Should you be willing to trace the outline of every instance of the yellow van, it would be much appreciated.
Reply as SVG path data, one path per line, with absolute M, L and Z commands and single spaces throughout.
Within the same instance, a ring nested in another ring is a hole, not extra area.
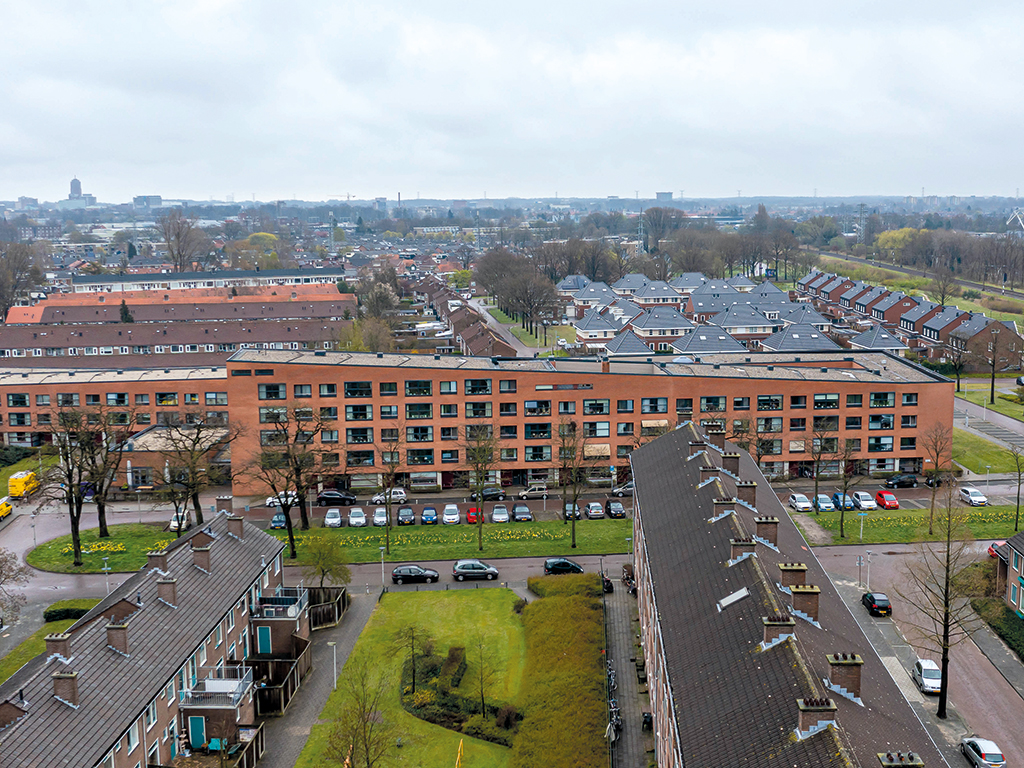
M 25 498 L 34 492 L 39 489 L 40 485 L 35 472 L 26 470 L 15 473 L 10 476 L 8 483 L 8 493 L 10 498 Z
M 13 508 L 9 497 L 2 497 L 0 500 L 0 521 L 12 513 Z

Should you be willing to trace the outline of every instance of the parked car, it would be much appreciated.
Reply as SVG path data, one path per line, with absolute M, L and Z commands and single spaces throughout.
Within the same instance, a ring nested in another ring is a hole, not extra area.
M 876 510 L 878 507 L 875 501 L 869 493 L 864 491 L 855 491 L 853 494 L 853 503 L 855 508 L 863 511 L 866 510 Z
M 961 740 L 960 749 L 966 758 L 975 766 L 982 768 L 1001 768 L 1006 764 L 1005 759 L 1000 749 L 993 741 L 981 738 L 975 735 Z
M 878 507 L 882 509 L 899 509 L 899 502 L 896 496 L 892 493 L 888 491 L 878 491 L 875 496 L 875 502 Z
M 1007 543 L 1005 540 L 997 540 L 992 543 L 988 548 L 988 553 L 990 557 L 994 558 L 998 557 L 997 548 Z
M 351 492 L 332 489 L 326 489 L 317 495 L 317 506 L 329 506 L 333 504 L 348 506 L 356 503 L 357 499 L 355 495 Z
M 417 582 L 430 583 L 438 582 L 439 577 L 439 573 L 435 570 L 424 568 L 416 564 L 397 566 L 392 572 L 392 580 L 394 584 L 413 583 Z
M 482 489 L 480 496 L 483 501 L 501 501 L 505 500 L 506 496 L 505 492 L 502 488 L 494 486 L 487 486 Z M 473 491 L 470 496 L 471 501 L 477 501 L 477 491 Z
M 333 528 L 338 528 L 342 527 L 342 517 L 340 508 L 329 508 L 324 517 L 323 525 L 324 527 Z
M 403 503 L 407 501 L 407 493 L 404 488 L 396 487 L 390 490 L 391 501 L 394 502 Z M 387 502 L 387 494 L 385 491 L 381 491 L 372 497 L 371 502 L 375 504 L 382 504 Z
M 400 506 L 397 512 L 397 523 L 399 526 L 406 525 L 415 525 L 415 515 L 412 507 L 406 506 Z
M 373 516 L 373 526 L 380 527 L 387 526 L 389 521 L 387 509 L 381 505 L 375 508 Z
M 564 504 L 563 515 L 565 520 L 574 519 L 578 520 L 582 517 L 579 505 L 572 502 L 568 502 Z
M 918 658 L 915 663 L 912 672 L 912 679 L 922 693 L 940 693 L 941 687 L 941 672 L 938 665 L 932 660 Z
M 944 480 L 942 475 L 934 475 L 926 477 L 925 484 L 930 487 L 942 487 Z
M 442 519 L 442 524 L 457 524 L 461 523 L 461 516 L 457 504 L 448 504 L 443 508 Z
M 891 616 L 892 611 L 890 602 L 888 598 L 885 594 L 876 592 L 868 592 L 863 594 L 861 602 L 868 609 L 870 614 L 880 616 Z
M 616 519 L 621 519 L 626 517 L 626 512 L 623 503 L 615 499 L 610 499 L 606 501 L 605 509 L 609 518 Z
M 622 485 L 614 488 L 610 492 L 612 496 L 623 497 L 626 495 L 634 495 L 634 481 L 631 480 Z
M 482 515 L 482 508 L 476 507 L 469 507 L 467 514 L 467 523 L 472 524 L 476 524 Z
M 507 507 L 503 504 L 498 504 L 493 507 L 491 514 L 491 523 L 507 523 L 510 519 Z
M 270 507 L 282 506 L 282 500 L 287 500 L 288 505 L 290 506 L 298 503 L 298 494 L 294 491 L 285 491 L 276 496 L 266 497 L 265 506 Z
M 800 493 L 794 493 L 789 496 L 788 505 L 796 511 L 812 511 L 812 505 L 805 495 Z
M 586 511 L 586 517 L 589 519 L 600 519 L 604 517 L 604 509 L 600 502 L 592 501 L 587 504 Z
M 969 486 L 964 486 L 959 489 L 960 499 L 970 506 L 983 506 L 988 504 L 988 500 L 981 492 L 974 488 Z
M 832 495 L 831 500 L 834 508 L 841 508 L 846 510 L 850 510 L 854 509 L 854 503 L 852 498 L 848 495 L 841 494 L 840 492 L 837 492 Z
M 436 525 L 438 521 L 436 508 L 429 506 L 423 508 L 421 515 L 421 525 Z
M 828 511 L 834 511 L 835 507 L 830 498 L 827 494 L 818 494 L 815 498 L 813 504 L 814 508 L 819 512 Z
M 584 568 L 574 561 L 563 557 L 547 558 L 544 563 L 544 571 L 545 575 L 551 575 L 575 573 L 584 573 Z
M 349 527 L 365 527 L 367 524 L 366 517 L 364 511 L 361 507 L 350 507 L 348 515 L 348 521 Z
M 884 484 L 886 488 L 911 487 L 918 487 L 918 479 L 916 475 L 912 474 L 898 474 L 892 476 L 886 480 Z
M 512 516 L 513 522 L 528 522 L 533 521 L 533 516 L 527 504 L 516 504 L 513 507 Z
M 287 521 L 284 513 L 279 512 L 273 516 L 270 525 L 270 529 L 285 529 L 287 526 Z
M 482 579 L 493 580 L 498 577 L 498 570 L 494 567 L 481 561 L 474 559 L 457 560 L 453 566 L 453 576 L 456 580 L 461 581 L 468 579 Z
M 185 531 L 191 528 L 192 522 L 191 511 L 186 508 L 172 515 L 169 525 L 168 530 L 172 532 Z
M 518 497 L 523 500 L 539 498 L 544 499 L 548 498 L 549 492 L 546 484 L 540 483 L 542 484 L 531 484 L 525 489 L 519 492 Z

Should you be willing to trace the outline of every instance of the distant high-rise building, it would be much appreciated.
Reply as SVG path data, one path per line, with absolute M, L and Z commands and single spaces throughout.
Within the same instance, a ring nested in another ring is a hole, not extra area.
M 656 192 L 656 200 L 659 202 L 671 202 L 673 198 L 673 192 Z
M 136 208 L 153 208 L 162 206 L 162 197 L 159 195 L 143 195 L 133 197 L 133 206 Z
M 38 208 L 38 199 L 36 198 L 22 196 L 18 198 L 16 205 L 16 210 L 23 210 L 31 208 Z
M 373 203 L 374 210 L 382 211 L 387 212 L 387 197 L 378 197 L 374 199 L 374 205 Z
M 74 200 L 82 198 L 82 186 L 80 181 L 75 176 L 70 183 L 70 190 L 69 199 Z

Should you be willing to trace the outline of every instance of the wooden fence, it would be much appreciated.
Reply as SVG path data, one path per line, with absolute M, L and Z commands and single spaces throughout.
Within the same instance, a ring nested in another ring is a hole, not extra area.
M 350 598 L 345 587 L 307 587 L 310 605 L 309 607 L 310 625 L 312 631 L 335 626 L 340 623 L 350 603 Z
M 256 685 L 256 714 L 262 716 L 283 715 L 305 677 L 312 668 L 312 643 L 305 639 L 293 634 L 295 645 L 302 648 L 296 659 L 264 659 L 257 657 L 251 657 L 245 662 L 254 668 L 254 678 L 266 681 Z

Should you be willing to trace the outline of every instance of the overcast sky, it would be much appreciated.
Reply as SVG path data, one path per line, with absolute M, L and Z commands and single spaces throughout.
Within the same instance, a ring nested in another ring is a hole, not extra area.
M 0 200 L 26 195 L 48 200 L 65 198 L 73 174 L 103 202 L 123 202 L 140 193 L 201 199 L 256 199 L 396 196 L 446 198 L 634 195 L 668 191 L 688 197 L 711 196 L 909 194 L 1013 195 L 1022 184 L 1024 108 L 1024 4 L 1004 2 L 725 2 L 721 0 L 626 3 L 522 0 L 514 3 L 201 0 L 196 2 L 34 1 L 4 3 L 0 52 Z

